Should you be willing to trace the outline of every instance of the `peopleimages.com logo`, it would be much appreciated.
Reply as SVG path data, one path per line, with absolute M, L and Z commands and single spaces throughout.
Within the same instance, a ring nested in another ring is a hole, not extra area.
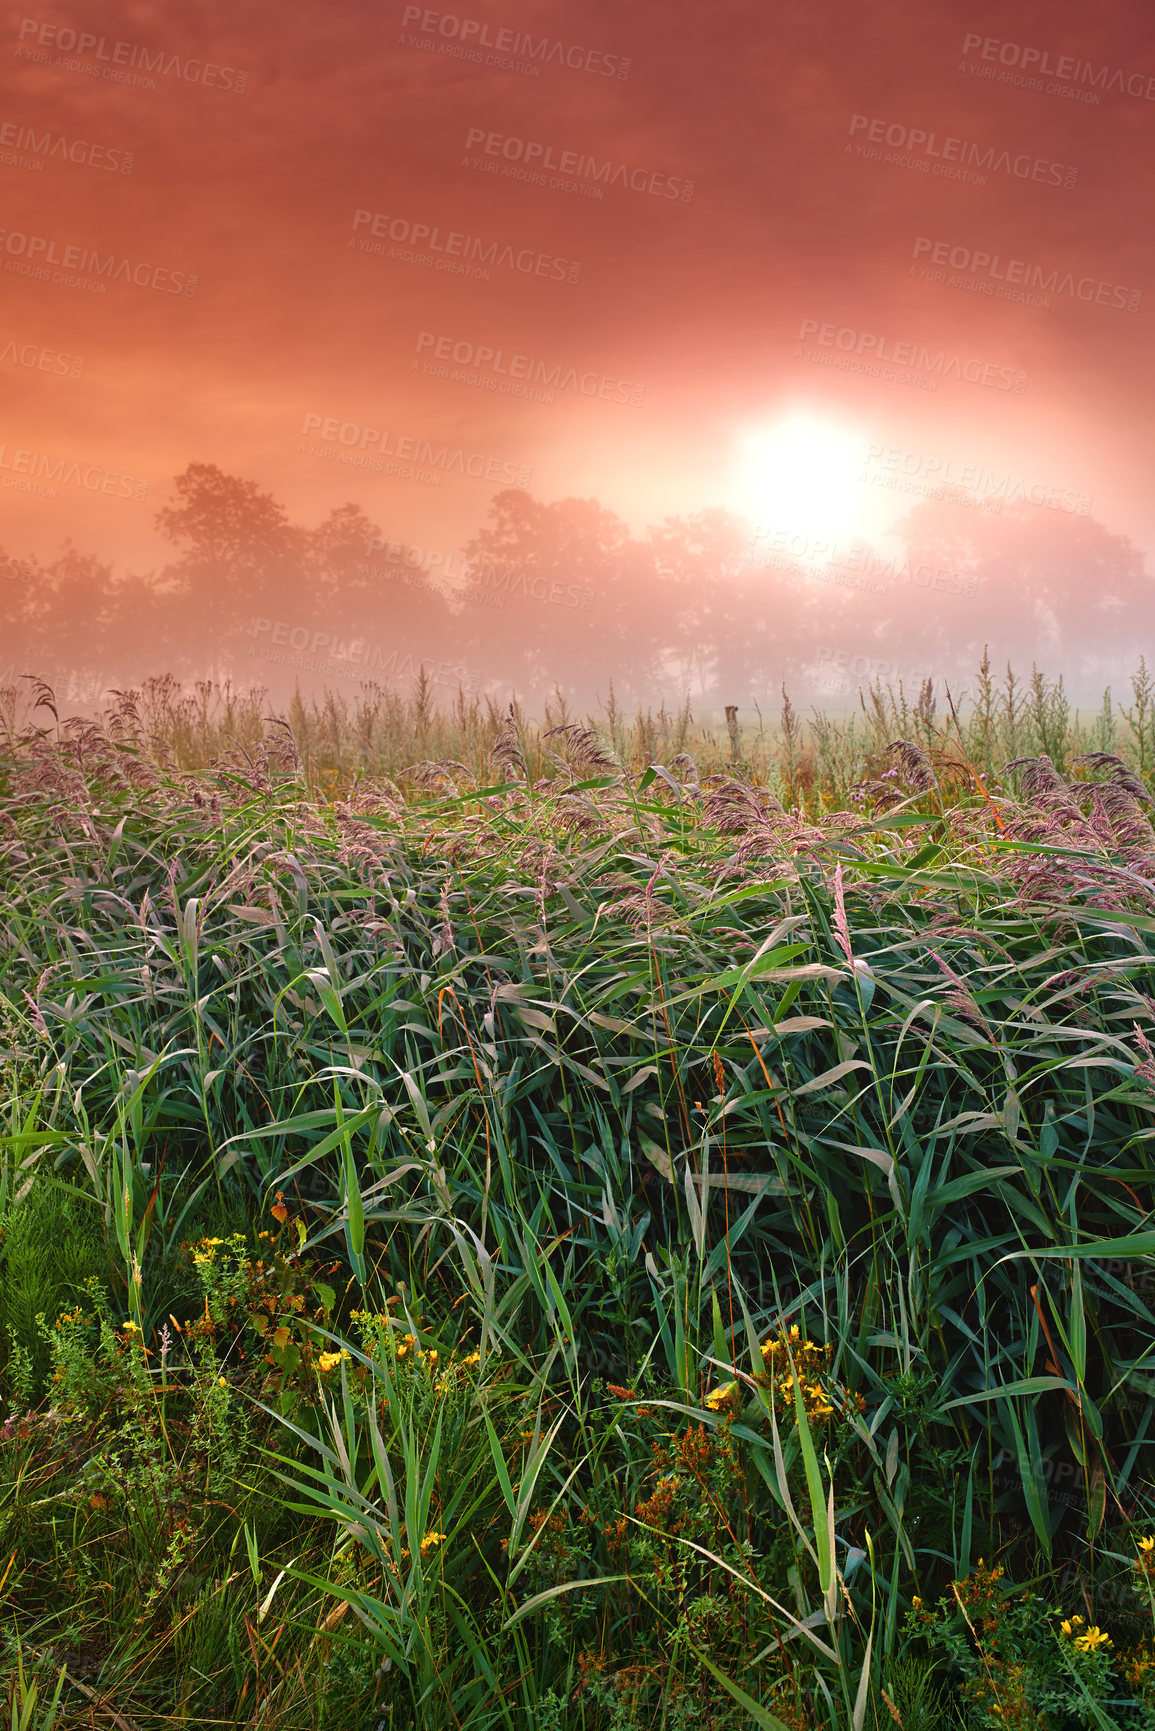
M 358 454 L 364 453 L 425 466 L 428 470 L 455 473 L 483 481 L 498 482 L 511 487 L 529 487 L 533 469 L 516 463 L 435 443 L 427 438 L 408 435 L 392 438 L 388 430 L 311 413 L 304 416 L 301 436 L 313 433 L 335 449 L 340 446 Z
M 0 339 L 0 363 L 8 362 L 17 366 L 51 373 L 60 376 L 77 378 L 83 374 L 85 363 L 84 358 L 60 352 L 36 343 L 19 343 L 14 339 Z
M 824 691 L 850 692 L 858 690 L 863 682 L 891 681 L 904 675 L 911 680 L 915 675 L 915 670 L 904 668 L 892 661 L 819 644 L 815 650 L 815 659 L 809 671 Z
M 1050 269 L 1015 258 L 1003 259 L 1003 255 L 918 236 L 913 245 L 912 258 L 928 257 L 935 266 L 947 267 L 954 272 L 1010 285 L 1021 285 L 1024 290 L 1047 294 L 1065 294 L 1074 299 L 1135 313 L 1139 311 L 1142 291 L 1086 276 L 1075 279 L 1073 272 Z M 916 274 L 914 265 L 907 274 Z
M 253 620 L 250 635 L 255 641 L 249 653 L 269 662 L 338 677 L 361 679 L 373 674 L 388 678 L 418 678 L 423 671 L 430 682 L 477 691 L 481 683 L 481 673 L 464 665 L 415 657 L 396 649 L 387 651 L 365 639 L 341 636 L 339 632 L 259 616 Z
M 571 390 L 583 396 L 624 404 L 641 405 L 645 392 L 644 386 L 593 371 L 583 371 L 557 363 L 552 365 L 521 353 L 422 331 L 418 334 L 416 349 L 419 356 L 431 349 L 432 359 L 421 363 L 423 372 L 452 380 L 456 375 L 446 366 L 434 367 L 431 362 L 452 362 L 455 367 L 471 369 L 473 376 L 464 381 L 471 383 L 488 373 L 498 376 L 486 381 L 490 388 L 506 394 L 523 395 L 521 383 L 530 390 Z
M 1052 65 L 1052 51 L 968 32 L 964 37 L 963 55 L 979 49 L 979 59 L 1012 70 L 1030 87 L 1044 89 L 1042 78 L 1052 77 L 1075 88 L 1091 86 L 1080 92 L 1086 100 L 1097 100 L 1097 91 L 1114 91 L 1148 101 L 1155 100 L 1155 77 L 1144 73 L 1131 73 L 1067 56 L 1058 56 Z
M 509 69 L 524 70 L 539 76 L 541 66 L 554 63 L 576 70 L 607 77 L 628 78 L 631 65 L 630 59 L 543 36 L 536 40 L 527 32 L 494 25 L 490 22 L 432 10 L 413 4 L 405 7 L 402 19 L 403 28 L 415 24 L 418 31 L 442 40 L 427 45 L 481 63 L 502 66 L 501 56 L 510 56 Z M 493 51 L 488 57 L 480 52 L 484 49 Z
M 17 56 L 39 63 L 60 63 L 60 56 L 76 56 L 74 63 L 63 62 L 67 67 L 112 81 L 157 88 L 155 81 L 134 76 L 136 70 L 240 94 L 245 90 L 248 73 L 199 59 L 160 50 L 150 50 L 138 44 L 120 40 L 113 42 L 103 35 L 25 17 L 19 26 Z M 98 64 L 90 65 L 82 59 L 91 50 Z M 34 39 L 37 50 L 25 45 Z
M 963 464 L 938 455 L 874 443 L 869 446 L 865 460 L 867 468 L 861 478 L 871 484 L 889 485 L 888 477 L 901 477 L 910 482 L 925 483 L 934 488 L 958 488 L 983 500 L 997 500 L 1006 505 L 1026 503 L 1084 517 L 1092 512 L 1093 498 L 1071 488 L 1007 471 L 996 471 L 978 463 Z
M 95 282 L 103 280 L 105 293 L 108 282 L 122 280 L 135 286 L 194 297 L 199 279 L 185 272 L 130 259 L 111 253 L 103 257 L 94 249 L 0 228 L 0 250 L 9 255 L 4 264 L 7 270 L 45 280 L 59 281 L 47 267 L 57 265 L 66 273 L 78 273 L 80 278 Z
M 890 363 L 892 368 L 904 368 L 927 377 L 928 381 L 952 377 L 971 384 L 1021 394 L 1025 391 L 1028 380 L 1027 372 L 942 349 L 934 350 L 923 344 L 806 318 L 802 321 L 799 333 L 800 342 L 811 337 L 827 349 L 840 351 L 843 356 L 865 357 L 873 374 L 878 375 L 878 363 Z M 808 358 L 797 349 L 794 358 Z M 859 364 L 853 370 L 867 370 Z
M 904 166 L 909 164 L 940 177 L 976 180 L 985 185 L 985 173 L 1004 173 L 1018 179 L 1070 189 L 1076 185 L 1079 169 L 1044 158 L 990 146 L 985 148 L 964 139 L 856 114 L 851 116 L 849 138 L 859 140 L 854 149 L 873 160 L 891 160 L 891 153 L 902 153 L 894 158 Z M 886 159 L 877 147 L 884 144 L 889 148 Z
M 43 168 L 44 161 L 58 157 L 67 162 L 110 172 L 132 173 L 135 153 L 119 148 L 68 137 L 50 130 L 40 131 L 33 126 L 7 122 L 0 125 L 0 146 L 4 147 L 0 161 L 8 161 L 11 166 Z M 10 162 L 7 152 L 25 152 L 29 154 L 15 162 Z
M 88 465 L 26 449 L 13 449 L 0 443 L 0 472 L 4 472 L 3 486 L 12 490 L 55 499 L 58 486 L 74 486 L 86 491 L 143 502 L 147 495 L 149 481 L 94 465 Z
M 849 544 L 761 524 L 755 529 L 745 563 L 756 568 L 771 568 L 805 576 L 809 581 L 836 584 L 877 594 L 886 592 L 886 583 L 906 582 L 915 587 L 971 598 L 977 593 L 977 579 L 972 575 L 914 560 L 879 554 L 869 543 L 856 539 Z M 755 545 L 762 540 L 769 544 L 763 549 Z
M 368 540 L 366 558 L 371 562 L 375 553 L 383 553 L 386 562 L 390 565 L 432 575 L 448 575 L 453 569 L 454 555 L 438 549 L 424 549 L 402 542 L 392 542 L 383 536 L 375 534 Z M 374 568 L 370 563 L 360 568 L 363 574 L 379 574 L 379 568 Z
M 594 156 L 575 150 L 558 148 L 555 161 L 555 146 L 491 131 L 476 126 L 467 130 L 466 151 L 481 145 L 483 157 L 503 159 L 507 167 L 522 163 L 524 175 L 544 186 L 548 172 L 601 186 L 620 186 L 639 193 L 688 203 L 692 200 L 695 183 L 662 171 L 636 167 L 610 159 L 599 162 Z
M 430 266 L 449 272 L 489 280 L 489 273 L 481 266 L 496 265 L 524 274 L 575 284 L 579 280 L 582 264 L 524 247 L 516 251 L 511 243 L 488 242 L 460 231 L 447 231 L 443 239 L 440 227 L 360 209 L 354 212 L 352 227 L 354 232 L 369 224 L 369 235 L 395 243 L 387 249 L 364 236 L 351 237 L 347 245 L 384 256 L 401 258 L 406 262 L 425 262 L 428 254 L 442 256 L 427 259 Z M 406 245 L 421 250 L 413 252 L 405 250 Z
M 535 575 L 514 565 L 475 560 L 468 572 L 468 586 L 462 598 L 503 607 L 507 598 L 519 596 L 544 603 L 589 612 L 594 604 L 595 591 L 591 588 Z

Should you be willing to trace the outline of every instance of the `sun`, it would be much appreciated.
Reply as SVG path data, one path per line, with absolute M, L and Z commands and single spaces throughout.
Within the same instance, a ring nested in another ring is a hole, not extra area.
M 861 478 L 868 440 L 852 426 L 800 409 L 771 424 L 748 429 L 739 436 L 740 447 L 731 500 L 733 507 L 766 535 L 785 530 L 792 537 L 802 537 L 818 549 L 817 562 L 822 562 L 823 548 L 866 528 L 868 512 Z

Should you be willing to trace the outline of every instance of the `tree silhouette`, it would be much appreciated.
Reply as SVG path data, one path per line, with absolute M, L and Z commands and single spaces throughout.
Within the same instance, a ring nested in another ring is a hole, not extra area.
M 249 616 L 264 613 L 266 601 L 275 596 L 280 604 L 296 602 L 301 593 L 305 546 L 304 532 L 291 525 L 283 507 L 253 482 L 226 474 L 214 464 L 191 463 L 174 484 L 178 500 L 157 512 L 156 527 L 181 550 L 177 563 L 166 570 L 190 638 L 204 666 L 221 672 L 229 659 L 228 636 Z
M 1132 671 L 1136 630 L 1150 624 L 1155 590 L 1138 548 L 1097 520 L 1021 503 L 991 515 L 939 500 L 918 505 L 896 530 L 905 545 L 890 576 L 874 572 L 872 588 L 844 570 L 800 571 L 751 541 L 741 520 L 718 508 L 666 519 L 641 538 L 594 498 L 540 502 L 518 488 L 495 494 L 486 521 L 465 548 L 469 581 L 457 597 L 428 574 L 391 563 L 380 550 L 384 539 L 360 505 L 340 505 L 313 529 L 293 524 L 284 506 L 254 482 L 198 462 L 187 467 L 155 520 L 178 554 L 160 573 L 118 576 L 109 564 L 67 543 L 53 562 L 0 554 L 1 684 L 27 670 L 61 681 L 61 691 L 84 701 L 94 685 L 137 684 L 153 674 L 214 675 L 267 685 L 276 700 L 301 685 L 353 690 L 360 677 L 403 684 L 422 661 L 469 666 L 495 691 L 511 689 L 536 708 L 560 685 L 571 701 L 593 704 L 614 690 L 623 703 L 678 702 L 687 690 L 708 708 L 775 699 L 783 678 L 805 699 L 820 666 L 841 665 L 866 678 L 883 663 L 911 684 L 929 673 L 967 682 L 989 642 L 993 663 L 1062 671 L 1073 697 L 1087 703 Z
M 1152 624 L 1155 585 L 1145 569 L 1142 552 L 1124 535 L 1110 531 L 1096 518 L 1020 503 L 991 516 L 930 500 L 916 507 L 900 525 L 912 562 L 959 573 L 975 585 L 973 598 L 925 592 L 917 598 L 905 584 L 896 599 L 896 622 L 910 659 L 975 667 L 987 641 L 996 665 L 1011 659 L 1022 669 L 1034 662 L 1063 672 L 1068 686 L 1092 694 L 1130 670 L 1135 660 L 1135 632 Z
M 656 595 L 652 550 L 632 540 L 627 524 L 595 500 L 569 499 L 542 504 L 520 489 L 500 491 L 491 501 L 490 520 L 465 547 L 471 586 L 459 624 L 465 654 L 497 680 L 508 681 L 528 700 L 540 700 L 560 684 L 581 700 L 593 701 L 611 681 L 626 695 L 641 695 L 653 678 L 662 637 L 654 603 Z

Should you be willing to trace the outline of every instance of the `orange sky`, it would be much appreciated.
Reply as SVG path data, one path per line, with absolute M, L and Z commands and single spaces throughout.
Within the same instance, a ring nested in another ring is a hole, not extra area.
M 935 480 L 1025 495 L 1046 525 L 1085 514 L 1150 557 L 1155 538 L 1148 427 L 1154 301 L 1155 15 L 1148 6 L 860 4 L 534 4 L 532 0 L 462 0 L 458 11 L 380 4 L 166 7 L 77 1 L 74 9 L 10 7 L 0 30 L 0 522 L 4 553 L 50 560 L 67 539 L 128 571 L 153 571 L 173 555 L 153 521 L 188 462 L 214 463 L 273 492 L 303 524 L 353 499 L 396 540 L 454 552 L 480 526 L 493 493 L 520 479 L 538 500 L 594 496 L 641 534 L 651 522 L 721 504 L 746 512 L 767 543 L 809 530 L 816 505 L 805 486 L 760 495 L 741 442 L 804 420 L 843 462 L 828 503 L 842 543 L 884 532 Z M 1131 665 L 1153 616 L 1141 590 L 1120 620 L 1120 665 Z M 874 652 L 901 659 L 901 619 L 879 628 Z M 38 467 L 68 475 L 51 498 L 30 489 Z

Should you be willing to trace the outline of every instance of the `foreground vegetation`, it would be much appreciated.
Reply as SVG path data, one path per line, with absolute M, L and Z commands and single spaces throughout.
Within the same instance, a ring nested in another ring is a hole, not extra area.
M 125 696 L 104 724 L 64 724 L 44 700 L 2 756 L 0 981 L 5 1120 L 0 1188 L 0 1564 L 6 1684 L 20 1725 L 525 1726 L 552 1728 L 1155 1725 L 1153 1195 L 1155 853 L 1146 698 L 1080 736 L 1043 680 L 1034 749 L 1006 770 L 998 707 L 939 717 L 930 692 L 855 737 L 854 783 L 822 780 L 821 717 L 712 765 L 688 727 L 671 752 L 555 717 L 552 732 L 479 716 L 470 750 L 388 773 L 337 729 L 339 760 L 300 762 L 300 715 L 198 758 Z M 427 717 L 425 742 L 444 742 L 452 723 Z
M 1006 763 L 1044 753 L 1060 766 L 1093 751 L 1118 754 L 1143 776 L 1155 768 L 1155 678 L 1141 658 L 1123 702 L 1106 690 L 1097 711 L 1074 710 L 1061 678 L 1052 679 L 1035 666 L 1025 679 L 1009 665 L 1000 674 L 985 651 L 970 688 L 953 696 L 925 679 L 916 691 L 880 680 L 841 695 L 837 713 L 816 708 L 803 718 L 784 687 L 765 712 L 728 709 L 724 721 L 695 719 L 691 704 L 626 712 L 615 698 L 612 683 L 599 713 L 576 717 L 559 691 L 539 722 L 512 706 L 530 782 L 558 775 L 558 739 L 550 731 L 580 723 L 601 738 L 617 765 L 638 774 L 688 753 L 701 776 L 740 767 L 787 805 L 815 816 L 857 804 L 863 779 L 890 766 L 889 742 L 902 737 L 933 753 L 950 739 L 953 765 L 980 770 L 995 787 Z M 448 708 L 438 706 L 436 688 L 423 674 L 408 693 L 365 680 L 355 696 L 327 689 L 320 697 L 297 694 L 278 720 L 291 732 L 296 765 L 311 793 L 341 798 L 364 777 L 397 777 L 433 762 L 487 783 L 492 777 L 492 752 L 508 715 L 496 697 L 459 694 Z M 264 688 L 238 689 L 206 679 L 187 687 L 168 676 L 147 679 L 137 690 L 104 692 L 104 725 L 121 743 L 132 745 L 171 771 L 200 771 L 228 762 L 250 769 L 269 728 L 269 703 Z M 44 684 L 27 676 L 20 687 L 0 687 L 0 736 L 13 751 L 29 725 L 29 706 L 43 728 L 61 727 L 56 699 Z M 91 721 L 77 716 L 63 725 L 80 744 Z

